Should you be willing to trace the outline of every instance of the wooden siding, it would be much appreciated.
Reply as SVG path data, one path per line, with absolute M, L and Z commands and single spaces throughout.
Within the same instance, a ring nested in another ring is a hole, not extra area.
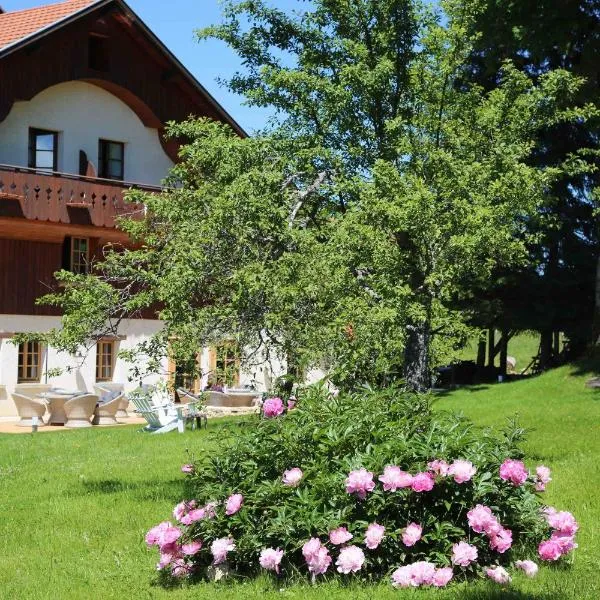
M 5 314 L 32 315 L 56 315 L 60 313 L 54 307 L 42 306 L 36 306 L 35 300 L 49 291 L 48 286 L 53 284 L 53 274 L 62 267 L 62 244 L 35 242 L 0 238 L 0 313 Z

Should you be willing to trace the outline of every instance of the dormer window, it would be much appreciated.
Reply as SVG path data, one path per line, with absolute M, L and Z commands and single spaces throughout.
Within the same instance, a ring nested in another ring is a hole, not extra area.
M 99 154 L 98 165 L 99 163 L 98 176 L 101 178 L 119 180 L 124 180 L 124 143 L 101 139 L 99 142 Z
M 110 70 L 110 64 L 108 46 L 108 38 L 97 34 L 90 34 L 88 41 L 88 65 L 90 69 L 101 72 L 106 72 Z
M 33 128 L 29 128 L 29 168 L 33 168 L 50 172 L 57 171 L 58 153 L 58 132 Z

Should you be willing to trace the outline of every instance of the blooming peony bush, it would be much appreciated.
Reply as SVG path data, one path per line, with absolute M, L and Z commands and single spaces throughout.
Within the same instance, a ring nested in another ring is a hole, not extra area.
M 572 514 L 543 505 L 543 491 L 551 480 L 549 469 L 541 464 L 530 474 L 518 445 L 522 432 L 513 426 L 496 434 L 478 429 L 462 416 L 431 411 L 427 398 L 390 390 L 333 398 L 321 389 L 311 389 L 292 412 L 279 403 L 266 401 L 264 414 L 248 424 L 229 446 L 185 469 L 190 495 L 173 509 L 173 521 L 165 521 L 147 532 L 146 543 L 159 549 L 158 569 L 173 577 L 204 576 L 207 567 L 224 564 L 243 575 L 269 571 L 277 577 L 299 571 L 316 581 L 320 577 L 357 577 L 376 580 L 387 576 L 394 587 L 445 586 L 455 577 L 479 575 L 506 586 L 517 569 L 535 577 L 539 561 L 556 561 L 573 551 L 578 524 Z

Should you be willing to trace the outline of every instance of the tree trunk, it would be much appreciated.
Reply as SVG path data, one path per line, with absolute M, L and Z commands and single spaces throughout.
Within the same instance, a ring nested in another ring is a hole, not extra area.
M 508 345 L 509 335 L 508 331 L 504 330 L 501 332 L 500 349 L 500 373 L 504 378 L 507 374 L 507 367 Z
M 552 366 L 552 354 L 553 338 L 553 334 L 552 330 L 544 330 L 541 332 L 540 355 L 540 370 L 546 370 Z
M 492 326 L 488 331 L 488 367 L 493 367 L 495 360 L 495 330 Z
M 427 390 L 431 387 L 431 375 L 429 369 L 430 327 L 428 323 L 421 323 L 417 324 L 409 324 L 407 328 L 408 332 L 405 350 L 405 357 L 404 374 L 407 388 L 417 392 L 423 392 Z
M 484 339 L 480 339 L 478 344 L 477 363 L 477 367 L 481 368 L 485 367 L 486 347 L 486 342 Z

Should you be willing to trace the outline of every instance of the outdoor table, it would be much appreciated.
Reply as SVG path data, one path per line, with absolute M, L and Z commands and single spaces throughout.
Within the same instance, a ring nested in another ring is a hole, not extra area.
M 47 392 L 41 394 L 40 397 L 46 400 L 49 412 L 48 425 L 64 425 L 67 421 L 67 417 L 64 408 L 65 402 L 75 396 L 75 393 L 69 393 Z

